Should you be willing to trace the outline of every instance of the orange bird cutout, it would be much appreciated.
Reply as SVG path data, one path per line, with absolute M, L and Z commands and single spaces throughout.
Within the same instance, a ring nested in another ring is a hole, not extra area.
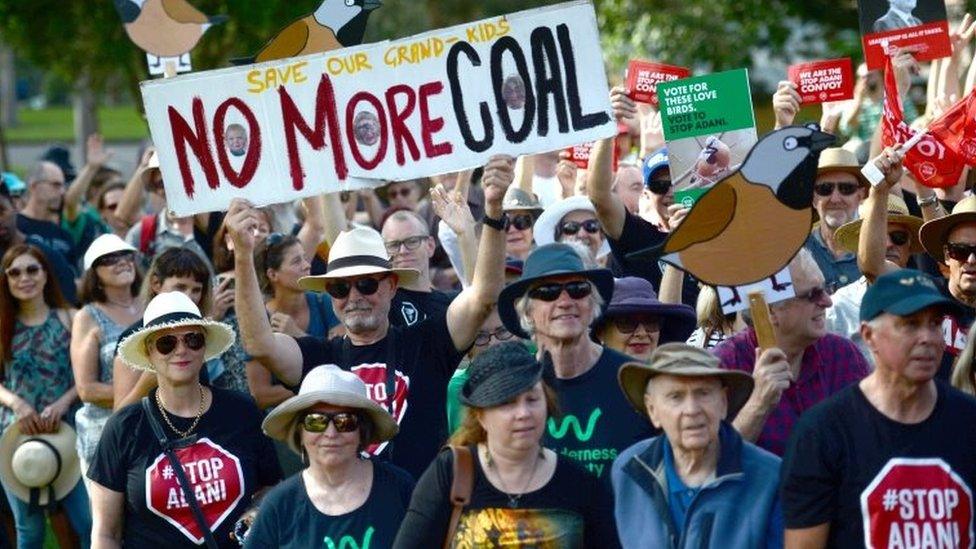
M 116 9 L 123 21 L 126 33 L 134 43 L 147 53 L 162 58 L 178 57 L 187 53 L 194 48 L 204 34 L 211 26 L 226 22 L 228 19 L 226 15 L 208 16 L 202 13 L 184 0 L 113 0 Z

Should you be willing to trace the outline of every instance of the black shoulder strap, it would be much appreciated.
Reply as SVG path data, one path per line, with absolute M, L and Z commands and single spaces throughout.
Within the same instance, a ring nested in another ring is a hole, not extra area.
M 177 477 L 195 521 L 203 534 L 206 545 L 210 549 L 217 549 L 218 546 L 212 532 L 208 526 L 181 464 L 173 449 L 176 444 L 170 442 L 162 426 L 153 414 L 152 407 L 148 396 L 142 398 L 142 406 L 152 428 Z M 187 439 L 181 439 L 178 443 Z

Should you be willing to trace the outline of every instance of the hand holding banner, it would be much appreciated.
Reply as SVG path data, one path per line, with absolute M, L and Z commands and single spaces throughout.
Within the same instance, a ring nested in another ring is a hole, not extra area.
M 802 63 L 791 65 L 788 69 L 788 79 L 796 85 L 804 104 L 847 100 L 853 97 L 854 82 L 852 65 L 850 58 L 845 58 Z

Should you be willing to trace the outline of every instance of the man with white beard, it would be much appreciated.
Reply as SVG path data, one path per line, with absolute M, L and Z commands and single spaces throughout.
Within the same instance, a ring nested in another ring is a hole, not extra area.
M 828 293 L 832 293 L 838 289 L 859 279 L 861 274 L 858 268 L 856 255 L 844 249 L 836 242 L 835 233 L 838 228 L 856 218 L 858 206 L 866 197 L 869 184 L 860 171 L 860 167 L 854 154 L 842 148 L 829 148 L 822 152 L 819 159 L 818 172 L 814 188 L 813 204 L 819 219 L 805 245 L 814 257 L 824 276 Z

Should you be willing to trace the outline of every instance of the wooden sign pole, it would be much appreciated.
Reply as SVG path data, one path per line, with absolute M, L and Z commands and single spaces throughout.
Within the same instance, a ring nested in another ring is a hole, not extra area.
M 759 347 L 762 351 L 776 346 L 776 342 L 769 314 L 769 310 L 764 295 L 761 291 L 749 292 L 750 311 L 752 316 L 754 328 L 756 332 Z

